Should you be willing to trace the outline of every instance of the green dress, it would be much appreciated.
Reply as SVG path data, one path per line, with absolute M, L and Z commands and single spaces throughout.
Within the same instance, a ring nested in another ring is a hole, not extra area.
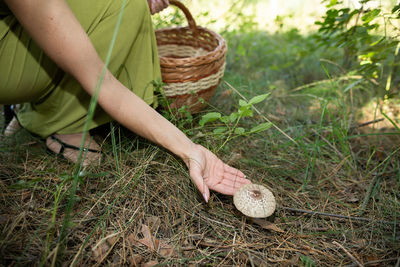
M 34 42 L 9 10 L 2 0 L 0 0 L 0 104 L 23 103 L 18 115 L 18 119 L 22 126 L 31 132 L 45 138 L 53 133 L 64 134 L 77 133 L 82 132 L 88 109 L 90 97 L 73 77 L 65 73 L 52 62 Z M 156 41 L 147 0 L 128 0 L 112 53 L 109 69 L 124 85 L 149 104 L 156 104 L 152 82 L 161 80 Z M 122 5 L 123 0 L 67 0 L 68 4 L 88 35 L 101 58 L 105 60 Z M 101 108 L 97 108 L 95 115 L 90 128 L 96 127 L 112 120 Z

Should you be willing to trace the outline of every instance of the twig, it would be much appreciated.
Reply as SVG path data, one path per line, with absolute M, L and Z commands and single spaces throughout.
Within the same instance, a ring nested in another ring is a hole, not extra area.
M 359 75 L 355 75 L 353 76 L 348 76 L 340 77 L 332 79 L 327 79 L 314 82 L 297 87 L 291 90 L 293 92 L 297 91 L 311 87 L 315 86 L 316 85 L 323 84 L 329 82 L 331 82 L 335 80 L 339 81 L 343 80 L 358 79 L 362 79 L 363 77 Z
M 327 213 L 315 211 L 299 209 L 280 206 L 278 208 L 292 212 L 302 213 L 311 214 L 309 215 L 325 216 L 335 218 L 351 220 L 369 222 L 373 222 L 383 224 L 396 225 L 400 225 L 400 223 L 395 222 L 391 221 L 379 220 L 375 220 L 370 218 L 360 217 L 348 216 L 344 215 Z
M 252 107 L 257 113 L 259 115 L 266 121 L 272 124 L 273 128 L 274 127 L 281 133 L 290 140 L 297 145 L 299 144 L 292 138 L 272 122 L 257 109 L 256 107 L 252 106 Z M 225 81 L 226 84 L 242 98 L 246 101 L 248 101 L 239 91 L 230 84 L 229 83 Z
M 253 262 L 253 260 L 249 252 L 247 250 L 246 253 L 248 256 L 249 262 L 250 260 L 251 267 L 254 267 L 255 266 Z
M 350 127 L 354 129 L 363 127 L 371 124 L 375 124 L 376 123 L 384 120 L 384 118 L 381 118 L 377 119 L 370 121 L 362 123 L 356 126 Z
M 380 266 L 384 263 L 390 262 L 398 260 L 400 263 L 400 258 L 399 258 L 395 257 L 397 258 L 392 258 L 377 260 L 375 260 L 367 262 L 364 263 L 364 266 L 378 266 L 377 263 L 378 264 L 382 263 L 381 265 L 378 265 Z M 349 265 L 345 265 L 345 267 L 352 267 L 357 266 L 356 264 L 353 264 Z M 394 267 L 398 267 L 400 266 L 396 266 Z
M 364 265 L 362 264 L 344 247 L 342 245 L 335 241 L 331 242 L 340 248 L 350 257 L 353 262 L 357 264 L 357 266 L 362 267 L 364 267 Z

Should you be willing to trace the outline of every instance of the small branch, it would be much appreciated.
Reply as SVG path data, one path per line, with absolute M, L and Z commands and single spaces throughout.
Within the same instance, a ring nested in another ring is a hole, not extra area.
M 394 261 L 398 260 L 400 263 L 400 258 L 389 258 L 387 259 L 376 260 L 372 261 L 366 262 L 363 264 L 366 266 L 372 265 L 370 266 L 378 266 L 377 264 L 381 263 Z
M 319 216 L 324 216 L 341 219 L 351 220 L 358 221 L 371 222 L 383 224 L 396 225 L 400 225 L 400 223 L 391 221 L 379 220 L 375 220 L 370 218 L 360 217 L 348 216 L 337 214 L 326 213 L 322 212 L 307 210 L 292 208 L 287 207 L 279 206 L 280 209 L 286 210 L 291 212 L 302 213 Z
M 356 265 L 360 267 L 364 267 L 364 265 L 362 264 L 344 247 L 342 245 L 335 241 L 331 242 L 343 250 L 351 259 Z
M 317 85 L 324 84 L 329 82 L 347 80 L 357 79 L 361 79 L 364 78 L 360 75 L 355 75 L 351 76 L 347 76 L 335 78 L 328 79 L 316 81 L 311 83 L 300 86 L 290 90 L 292 92 L 298 91 L 300 90 L 309 88 Z
M 365 122 L 353 127 L 350 127 L 354 129 L 363 127 L 371 124 L 375 124 L 376 123 L 384 120 L 384 118 L 378 118 L 380 119 L 376 119 L 371 121 Z

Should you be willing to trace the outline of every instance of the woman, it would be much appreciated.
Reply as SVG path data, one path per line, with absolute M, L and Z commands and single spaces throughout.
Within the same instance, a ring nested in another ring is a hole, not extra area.
M 103 68 L 106 55 L 123 1 L 109 0 L 0 0 L 0 84 L 0 103 L 24 103 L 17 115 L 19 123 L 28 130 L 45 138 L 47 146 L 56 153 L 61 153 L 73 161 L 77 159 L 75 147 L 79 146 L 90 99 Z M 209 196 L 209 189 L 231 195 L 241 186 L 250 182 L 242 172 L 225 164 L 207 149 L 192 142 L 177 128 L 154 110 L 149 104 L 154 104 L 152 81 L 161 79 L 155 39 L 150 16 L 150 8 L 152 13 L 160 11 L 168 5 L 167 0 L 129 0 L 126 4 L 110 63 L 98 96 L 98 103 L 102 109 L 97 110 L 90 129 L 110 121 L 110 116 L 132 131 L 169 150 L 181 158 L 189 168 L 190 176 L 207 203 Z M 90 142 L 90 159 L 95 158 L 99 146 L 87 139 L 87 146 Z M 15 118 L 8 129 L 18 125 Z

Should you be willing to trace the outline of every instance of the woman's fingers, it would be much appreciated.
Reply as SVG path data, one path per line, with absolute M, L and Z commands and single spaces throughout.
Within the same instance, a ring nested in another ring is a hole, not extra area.
M 245 184 L 239 183 L 234 183 L 229 181 L 223 180 L 221 183 L 214 185 L 212 189 L 220 193 L 228 195 L 234 195 L 234 194 L 240 187 L 244 185 Z
M 224 170 L 226 173 L 230 173 L 242 178 L 246 177 L 245 176 L 241 171 L 226 164 L 224 164 Z
M 251 182 L 247 179 L 243 177 L 241 177 L 235 174 L 227 173 L 225 172 L 221 178 L 227 180 L 234 181 L 232 182 L 239 181 L 244 181 L 242 182 L 249 181 L 247 183 Z
M 239 181 L 244 184 L 251 183 L 250 180 L 246 179 L 244 174 L 240 171 L 227 165 L 226 166 L 230 168 L 225 168 L 223 179 L 225 179 L 233 181 Z
M 189 170 L 190 168 L 190 175 L 196 186 L 202 195 L 205 201 L 208 202 L 210 194 L 209 189 L 205 182 L 203 177 L 202 172 L 201 164 L 200 164 L 194 160 L 191 160 Z
M 210 192 L 208 191 L 211 189 L 223 194 L 232 195 L 243 185 L 251 183 L 251 181 L 245 178 L 245 176 L 241 171 L 226 164 L 216 157 L 212 152 L 201 146 L 195 146 L 196 150 L 194 150 L 190 159 L 187 164 L 190 170 L 190 175 L 196 186 L 207 202 L 208 202 Z
M 236 191 L 237 190 L 244 185 L 247 184 L 251 183 L 251 181 L 247 179 L 233 176 L 231 175 L 233 174 L 225 173 L 223 177 L 217 180 L 212 180 L 214 181 L 218 181 L 214 184 L 209 185 L 210 189 L 211 189 L 224 194 L 233 195 Z

